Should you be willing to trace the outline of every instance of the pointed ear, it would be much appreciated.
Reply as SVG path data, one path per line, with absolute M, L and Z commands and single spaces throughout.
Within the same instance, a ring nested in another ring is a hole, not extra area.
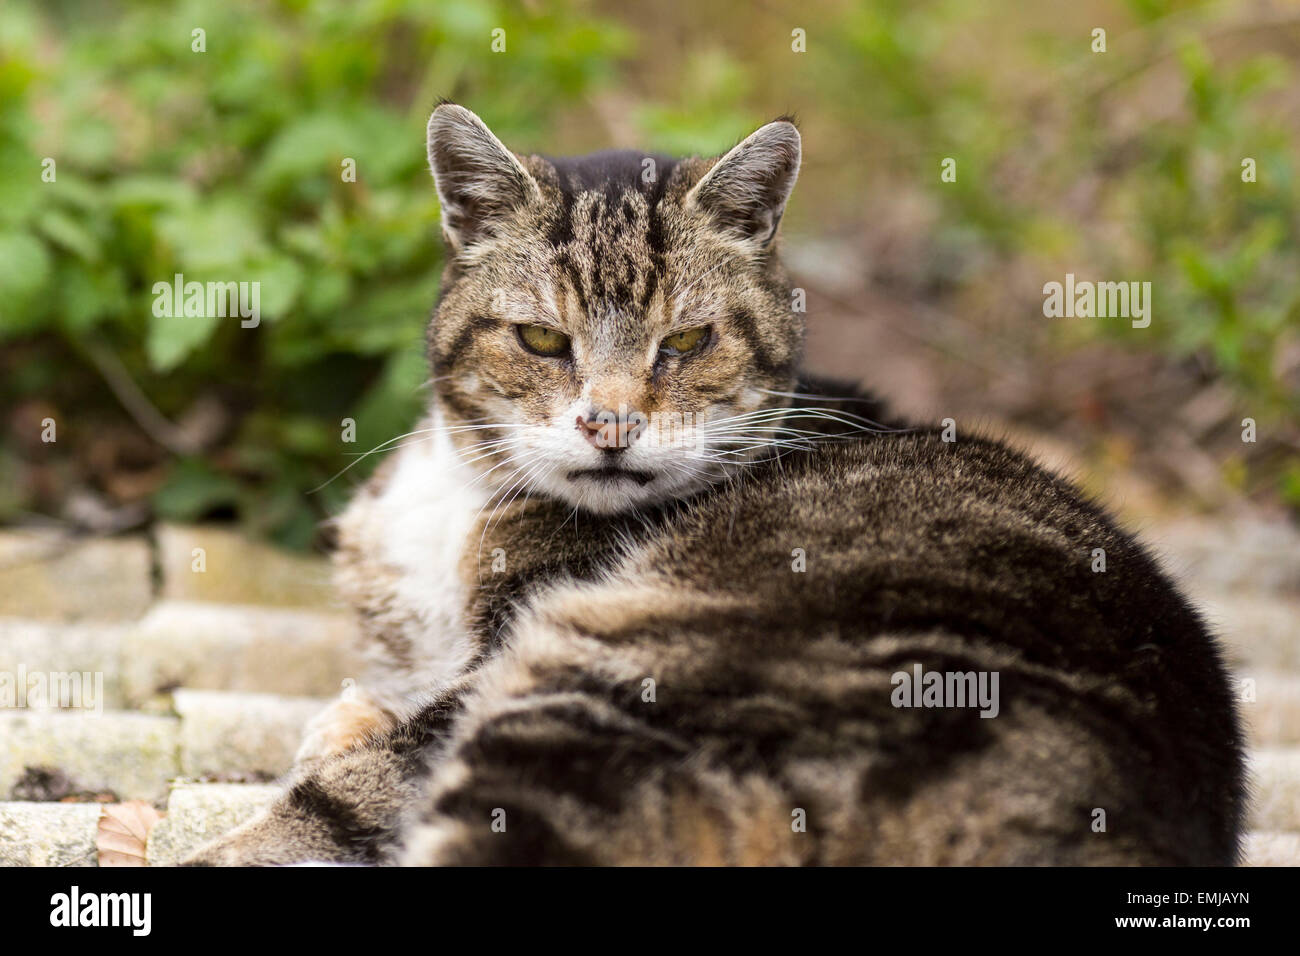
M 428 157 L 439 197 L 444 235 L 453 252 L 458 253 L 485 237 L 497 224 L 514 210 L 540 196 L 539 186 L 518 160 L 473 112 L 455 104 L 443 103 L 436 108 L 430 118 L 427 131 Z
M 739 238 L 752 241 L 760 248 L 766 247 L 774 237 L 787 201 L 797 178 L 801 160 L 801 138 L 795 126 L 787 120 L 779 120 L 763 126 L 723 156 L 688 194 L 687 206 L 693 205 L 713 218 L 716 223 Z

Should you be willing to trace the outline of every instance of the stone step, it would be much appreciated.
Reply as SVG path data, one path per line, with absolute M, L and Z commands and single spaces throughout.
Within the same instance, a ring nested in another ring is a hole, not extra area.
M 250 784 L 210 784 L 178 782 L 172 789 L 168 800 L 166 817 L 156 825 L 150 834 L 147 846 L 147 858 L 150 866 L 166 866 L 175 865 L 196 849 L 248 819 L 273 800 L 280 791 L 277 786 Z
M 158 694 L 179 687 L 283 694 L 293 696 L 334 696 L 345 678 L 356 678 L 360 668 L 353 645 L 354 623 L 349 614 L 296 609 L 225 605 L 185 601 L 166 601 L 156 604 L 141 621 L 127 631 L 122 643 L 122 689 L 129 706 L 141 706 Z
M 75 709 L 116 709 L 163 706 L 156 698 L 176 686 L 288 694 L 296 696 L 331 696 L 338 692 L 345 677 L 356 676 L 358 656 L 353 647 L 354 624 L 349 614 L 293 609 L 217 605 L 195 602 L 159 602 L 140 622 L 63 622 L 0 616 L 0 709 L 44 706 L 45 688 L 68 693 Z
M 1286 745 L 1300 745 L 1300 674 L 1272 671 L 1239 671 L 1234 675 L 1240 711 L 1252 746 L 1267 748 Z
M 1289 867 L 1300 866 L 1300 833 L 1289 833 L 1265 831 L 1254 831 L 1246 835 L 1243 846 L 1243 865 L 1262 867 Z
M 0 530 L 0 616 L 68 620 L 85 618 L 101 620 L 131 620 L 143 613 L 153 599 L 151 547 L 144 537 L 98 538 L 75 538 L 58 531 L 36 530 Z
M 1251 830 L 1300 833 L 1300 748 L 1271 747 L 1257 749 L 1250 754 L 1249 761 L 1253 793 L 1249 826 Z
M 1193 592 L 1194 601 L 1203 609 L 1207 621 L 1220 637 L 1234 669 L 1244 671 L 1259 669 L 1300 672 L 1300 598 L 1216 592 Z
M 155 599 L 153 558 L 157 555 L 162 599 L 327 609 L 341 609 L 332 585 L 329 561 L 322 556 L 295 554 L 251 539 L 236 529 L 218 526 L 163 525 L 154 529 L 153 544 L 143 535 L 112 537 L 81 537 L 50 529 L 14 529 L 0 531 L 0 616 L 61 620 L 130 620 L 138 618 Z
M 167 784 L 173 777 L 274 779 L 289 770 L 307 722 L 326 706 L 325 699 L 236 692 L 177 689 L 171 696 L 173 715 L 131 712 L 23 711 L 0 713 L 0 797 L 7 799 L 60 799 L 65 796 L 109 793 L 120 799 L 159 800 L 167 791 Z
M 97 803 L 51 803 L 1 802 L 0 807 L 0 866 L 29 866 L 72 867 L 97 865 L 96 837 L 101 805 Z
M 155 803 L 166 797 L 168 781 L 179 775 L 179 720 L 174 717 L 117 711 L 101 713 L 23 711 L 0 714 L 0 796 L 6 799 L 61 799 L 64 795 L 110 793 L 120 800 L 137 799 Z
M 1168 568 L 1195 593 L 1201 591 L 1286 593 L 1300 596 L 1300 529 L 1285 519 L 1273 520 L 1270 516 L 1241 514 L 1224 517 L 1188 515 L 1140 528 L 1141 538 L 1162 555 Z
M 235 529 L 211 525 L 191 526 L 165 524 L 157 527 L 154 534 L 161 577 L 161 597 L 166 600 L 194 600 L 226 603 L 342 610 L 332 584 L 329 561 L 321 556 L 292 553 L 254 540 Z
M 43 707 L 42 700 L 50 700 L 55 706 L 70 706 L 79 709 L 121 709 L 125 702 L 121 684 L 121 644 L 128 625 L 120 623 L 66 623 L 34 619 L 0 618 L 0 708 Z
M 183 689 L 173 693 L 174 708 L 180 719 L 180 770 L 187 777 L 218 776 L 236 773 L 244 773 L 274 778 L 290 770 L 294 753 L 301 742 L 305 724 L 325 707 L 327 701 L 319 698 L 295 698 L 276 695 Z

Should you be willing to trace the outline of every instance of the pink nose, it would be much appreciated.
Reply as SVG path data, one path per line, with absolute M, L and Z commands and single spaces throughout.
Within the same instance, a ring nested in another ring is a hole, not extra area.
M 580 415 L 576 418 L 576 428 L 593 447 L 609 452 L 616 452 L 626 450 L 639 434 L 642 426 L 638 416 L 635 412 L 624 417 L 613 412 L 604 411 L 586 416 Z

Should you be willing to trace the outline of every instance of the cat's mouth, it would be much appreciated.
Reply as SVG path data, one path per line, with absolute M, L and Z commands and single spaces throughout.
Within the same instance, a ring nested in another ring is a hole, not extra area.
M 625 481 L 631 481 L 640 486 L 645 486 L 655 480 L 656 474 L 646 471 L 622 468 L 615 466 L 605 466 L 600 468 L 581 469 L 569 471 L 566 476 L 570 481 L 586 480 L 604 483 L 615 483 Z

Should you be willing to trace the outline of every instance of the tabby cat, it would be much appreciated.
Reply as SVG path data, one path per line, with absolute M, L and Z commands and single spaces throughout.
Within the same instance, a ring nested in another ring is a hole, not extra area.
M 270 864 L 300 861 L 430 864 L 1227 864 L 1236 861 L 1244 802 L 1241 735 L 1220 653 L 1202 621 L 1145 550 L 1073 487 L 1002 444 L 966 433 L 894 426 L 870 398 L 800 377 L 802 323 L 777 257 L 777 229 L 800 166 L 801 136 L 787 119 L 767 124 L 716 161 L 609 151 L 574 160 L 512 155 L 473 112 L 445 103 L 434 111 L 427 132 L 449 260 L 428 337 L 435 396 L 431 411 L 340 518 L 339 585 L 360 614 L 372 665 L 367 680 L 314 723 L 282 797 L 265 813 L 195 854 L 194 864 Z

